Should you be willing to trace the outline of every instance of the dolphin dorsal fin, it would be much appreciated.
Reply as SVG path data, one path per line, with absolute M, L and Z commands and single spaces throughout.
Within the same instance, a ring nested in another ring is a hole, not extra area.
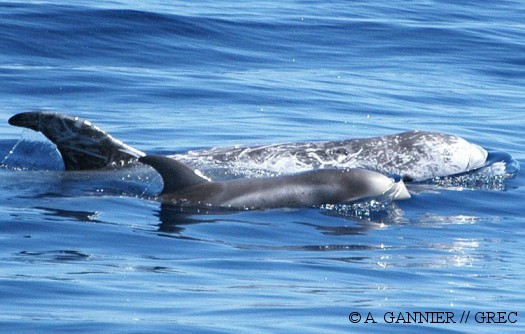
M 112 167 L 124 166 L 137 160 L 140 156 L 144 156 L 144 153 L 130 146 L 123 143 L 89 122 L 80 118 L 70 116 L 58 113 L 41 111 L 19 113 L 9 118 L 9 124 L 27 128 L 40 132 L 56 145 L 63 159 L 64 165 L 66 170 L 88 170 Z
M 198 170 L 195 170 L 184 164 L 174 159 L 158 155 L 146 155 L 146 156 L 139 158 L 139 162 L 150 165 L 152 167 L 160 174 L 163 180 L 164 186 L 161 194 L 171 193 L 198 184 L 210 182 L 210 180 L 202 176 Z

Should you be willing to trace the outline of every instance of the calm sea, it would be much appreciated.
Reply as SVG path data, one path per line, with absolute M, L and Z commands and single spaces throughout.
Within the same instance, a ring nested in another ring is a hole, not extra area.
M 6 124 L 11 114 L 37 109 L 58 111 L 87 118 L 122 140 L 146 152 L 169 154 L 202 148 L 375 136 L 416 129 L 453 133 L 488 148 L 509 153 L 524 166 L 525 162 L 525 3 L 521 1 L 268 1 L 102 1 L 0 1 L 0 157 L 7 167 L 0 169 L 0 330 L 4 333 L 40 332 L 141 333 L 205 332 L 368 333 L 464 333 L 525 332 L 525 218 L 523 204 L 525 183 L 522 171 L 498 190 L 438 189 L 421 193 L 371 217 L 356 217 L 315 209 L 261 211 L 181 217 L 138 195 L 151 184 L 134 169 L 110 173 L 69 174 L 58 171 L 60 159 L 42 137 Z M 414 323 L 391 323 L 388 312 L 446 312 L 454 318 Z M 4 159 L 14 147 L 16 155 Z

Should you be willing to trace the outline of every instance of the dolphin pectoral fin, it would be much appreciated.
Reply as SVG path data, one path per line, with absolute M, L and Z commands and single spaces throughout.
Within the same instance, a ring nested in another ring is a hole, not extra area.
M 14 126 L 25 127 L 44 134 L 48 139 L 56 145 L 63 159 L 66 170 L 88 170 L 122 166 L 126 165 L 135 161 L 140 157 L 146 154 L 114 138 L 106 132 L 95 126 L 88 121 L 75 117 L 53 112 L 34 111 L 16 114 L 9 119 L 9 124 Z
M 195 170 L 176 160 L 165 156 L 155 155 L 147 155 L 138 159 L 139 162 L 149 165 L 155 169 L 161 176 L 163 180 L 164 186 L 163 191 L 160 193 L 163 194 L 175 192 L 191 186 L 210 182 L 211 180 L 205 177 L 197 170 Z

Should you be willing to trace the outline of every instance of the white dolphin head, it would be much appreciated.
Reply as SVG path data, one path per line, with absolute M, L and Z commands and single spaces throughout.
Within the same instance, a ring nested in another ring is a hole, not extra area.
M 472 143 L 468 143 L 470 144 L 468 166 L 467 164 L 466 170 L 468 171 L 482 167 L 486 162 L 488 154 L 488 153 L 485 149 L 478 145 Z

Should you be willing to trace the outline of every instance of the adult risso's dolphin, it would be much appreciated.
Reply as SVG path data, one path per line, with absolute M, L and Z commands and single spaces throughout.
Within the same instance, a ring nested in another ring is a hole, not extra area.
M 291 143 L 244 147 L 224 148 L 220 147 L 205 150 L 191 151 L 185 154 L 180 154 L 173 157 L 189 163 L 197 161 L 205 165 L 220 167 L 228 167 L 248 172 L 264 170 L 274 174 L 290 173 L 323 168 L 362 168 L 379 172 L 388 175 L 396 174 L 401 176 L 406 181 L 421 181 L 468 172 L 485 166 L 487 161 L 488 153 L 485 149 L 458 136 L 442 133 L 423 131 L 408 131 L 402 133 L 378 137 L 362 138 L 334 141 Z
M 361 168 L 375 171 L 387 175 L 399 175 L 406 181 L 419 181 L 468 172 L 485 166 L 488 154 L 486 150 L 455 135 L 423 131 L 410 131 L 387 136 L 323 142 L 311 142 L 228 148 L 214 148 L 205 150 L 191 151 L 185 154 L 179 154 L 172 157 L 191 165 L 203 165 L 203 167 L 226 167 L 241 171 L 245 169 L 258 170 L 266 170 L 273 174 L 285 174 L 323 168 Z M 25 127 L 41 132 L 55 144 L 62 155 L 66 170 L 81 170 L 120 166 L 135 162 L 144 153 L 121 142 L 87 121 L 58 113 L 36 111 L 17 114 L 8 121 L 12 125 Z
M 385 197 L 389 200 L 397 200 L 411 198 L 402 181 L 396 181 L 379 173 L 362 169 L 350 169 L 346 170 L 326 169 L 314 170 L 296 174 L 265 178 L 246 178 L 227 181 L 214 182 L 204 177 L 191 168 L 171 158 L 157 155 L 147 155 L 140 158 L 140 162 L 150 165 L 161 174 L 164 183 L 164 187 L 159 197 L 162 203 L 176 206 L 198 208 L 198 207 L 227 208 L 242 210 L 288 207 L 293 208 L 319 206 L 325 204 L 336 204 L 347 203 L 368 198 Z

